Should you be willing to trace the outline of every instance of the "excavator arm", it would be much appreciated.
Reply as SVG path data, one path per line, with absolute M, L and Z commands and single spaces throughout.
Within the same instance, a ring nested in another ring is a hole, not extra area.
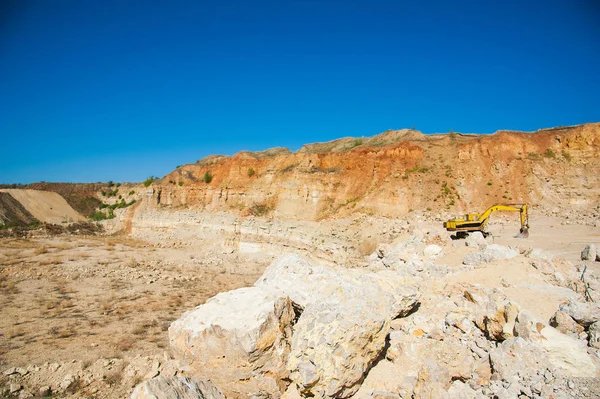
M 520 234 L 516 237 L 523 238 L 527 238 L 529 226 L 528 223 L 528 209 L 527 204 L 520 204 L 516 205 L 508 204 L 498 204 L 490 207 L 484 212 L 480 214 L 468 214 L 463 218 L 451 219 L 444 223 L 444 227 L 449 231 L 456 231 L 465 234 L 469 232 L 480 231 L 485 234 L 485 229 L 491 214 L 497 211 L 516 211 L 520 212 L 521 226 Z

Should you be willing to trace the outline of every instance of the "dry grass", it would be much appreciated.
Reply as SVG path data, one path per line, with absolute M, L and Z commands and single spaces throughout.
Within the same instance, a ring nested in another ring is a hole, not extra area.
M 50 265 L 57 265 L 62 263 L 63 261 L 61 257 L 57 256 L 52 256 L 54 257 L 50 257 L 39 262 L 39 265 L 43 266 Z
M 116 345 L 116 349 L 121 352 L 125 352 L 129 351 L 134 347 L 135 343 L 135 341 L 131 338 L 122 338 L 122 339 L 118 341 Z
M 47 253 L 48 253 L 48 248 L 44 246 L 41 247 L 34 250 L 34 255 L 41 255 Z
M 16 284 L 16 282 L 8 279 L 6 276 L 0 276 L 0 292 L 1 292 L 6 295 L 11 294 L 18 294 L 20 291 Z
M 8 338 L 11 339 L 17 338 L 25 335 L 25 331 L 24 328 L 20 327 L 17 327 L 10 329 L 7 334 Z

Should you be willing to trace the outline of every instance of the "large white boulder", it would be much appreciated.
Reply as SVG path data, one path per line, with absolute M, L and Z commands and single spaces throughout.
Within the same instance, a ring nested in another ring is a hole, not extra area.
M 594 303 L 581 302 L 570 300 L 566 303 L 564 303 L 559 306 L 560 311 L 564 312 L 570 316 L 582 326 L 587 327 L 596 322 L 600 321 L 600 304 Z
M 285 255 L 271 264 L 260 279 L 256 282 L 255 287 L 271 292 L 273 296 L 286 296 L 304 309 L 295 327 L 288 367 L 291 373 L 290 378 L 297 384 L 299 391 L 307 395 L 319 395 L 327 397 L 346 397 L 357 391 L 364 376 L 384 348 L 390 320 L 407 314 L 418 304 L 418 294 L 416 290 L 403 286 L 404 282 L 394 271 L 384 271 L 376 273 L 353 273 L 347 270 L 335 270 L 312 264 L 296 255 Z
M 519 255 L 519 253 L 511 248 L 504 246 L 496 244 L 490 244 L 485 247 L 482 251 L 471 253 L 465 255 L 463 262 L 466 265 L 474 266 L 479 264 L 486 263 L 496 260 L 511 259 Z
M 259 288 L 249 287 L 219 294 L 173 322 L 169 329 L 170 346 L 177 357 L 193 374 L 205 375 L 212 379 L 225 390 L 229 384 L 238 381 L 253 379 L 266 390 L 277 394 L 281 381 L 287 377 L 286 361 L 289 352 L 292 324 L 295 317 L 292 303 L 288 298 L 276 296 Z
M 368 308 L 359 303 L 355 306 L 337 306 L 327 303 L 308 306 L 297 323 L 292 341 L 292 350 L 288 364 L 291 373 L 290 377 L 297 385 L 301 393 L 311 396 L 345 398 L 355 393 L 360 388 L 360 383 L 385 346 L 386 337 L 389 331 L 389 321 L 379 318 L 374 318 Z
M 518 315 L 516 324 L 514 328 L 517 335 L 522 338 L 533 343 L 544 351 L 546 359 L 555 367 L 566 375 L 573 377 L 600 377 L 600 371 L 593 359 L 587 351 L 587 343 L 571 336 L 563 334 L 553 327 L 547 325 L 525 310 L 521 310 Z

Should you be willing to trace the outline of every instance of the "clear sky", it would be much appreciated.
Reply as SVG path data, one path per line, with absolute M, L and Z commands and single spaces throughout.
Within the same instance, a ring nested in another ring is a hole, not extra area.
M 600 121 L 600 4 L 599 0 L 440 1 L 340 1 L 316 0 L 294 1 L 256 1 L 0 0 L 0 183 L 26 183 L 36 181 L 90 182 L 101 181 L 140 181 L 151 175 L 163 176 L 180 164 L 191 163 L 210 154 L 233 154 L 241 150 L 261 150 L 280 145 L 295 151 L 303 144 L 349 136 L 370 136 L 389 129 L 415 128 L 426 133 L 453 131 L 487 133 L 500 129 L 534 130 L 540 128 Z

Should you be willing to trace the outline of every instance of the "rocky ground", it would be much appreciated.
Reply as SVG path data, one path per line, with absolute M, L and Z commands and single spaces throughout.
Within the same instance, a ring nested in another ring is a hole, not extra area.
M 306 235 L 300 255 L 285 255 L 267 267 L 276 254 L 265 256 L 240 252 L 230 241 L 203 242 L 201 235 L 183 244 L 178 234 L 171 240 L 138 240 L 126 237 L 85 237 L 77 236 L 5 238 L 0 242 L 0 286 L 2 303 L 0 320 L 1 396 L 16 397 L 38 396 L 115 398 L 128 397 L 138 383 L 137 397 L 148 397 L 153 390 L 194 389 L 208 397 L 219 397 L 218 390 L 228 397 L 400 397 L 599 397 L 597 340 L 600 262 L 580 259 L 586 245 L 600 242 L 600 229 L 561 219 L 532 214 L 530 239 L 514 239 L 518 227 L 510 217 L 494 219 L 488 239 L 451 240 L 438 221 L 415 215 L 409 220 L 391 220 L 387 229 L 385 219 L 357 219 L 300 228 Z M 323 248 L 329 246 L 331 251 L 351 251 L 352 256 L 330 257 Z M 181 316 L 220 292 L 210 303 Z M 282 242 L 277 252 L 297 248 Z M 253 226 L 260 232 L 261 220 L 256 219 Z
M 167 327 L 182 313 L 220 292 L 253 284 L 265 266 L 248 263 L 236 268 L 236 258 L 221 253 L 218 259 L 197 248 L 175 249 L 158 247 L 125 237 L 88 237 L 64 236 L 20 239 L 6 238 L 0 240 L 0 313 L 0 363 L 4 372 L 0 377 L 1 397 L 38 395 L 45 386 L 60 397 L 78 397 L 119 398 L 128 396 L 133 386 L 155 367 L 164 362 L 164 352 L 168 350 Z

